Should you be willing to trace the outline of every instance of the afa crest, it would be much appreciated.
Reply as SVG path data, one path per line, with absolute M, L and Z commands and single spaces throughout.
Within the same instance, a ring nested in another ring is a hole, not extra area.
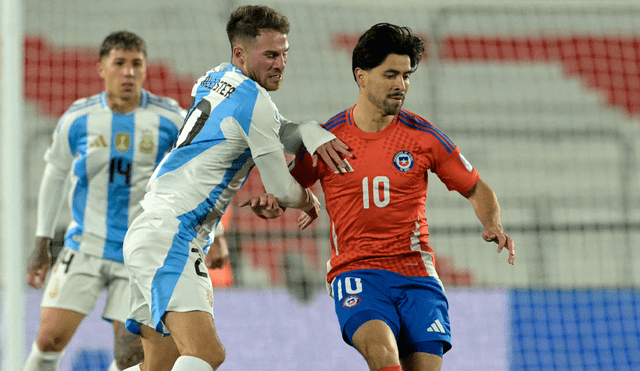
M 414 163 L 414 159 L 411 153 L 407 151 L 399 151 L 394 157 L 393 161 L 395 166 L 399 171 L 403 172 L 407 172 L 413 167 Z
M 155 145 L 152 135 L 146 134 L 142 136 L 142 137 L 139 148 L 142 153 L 149 154 L 153 152 Z

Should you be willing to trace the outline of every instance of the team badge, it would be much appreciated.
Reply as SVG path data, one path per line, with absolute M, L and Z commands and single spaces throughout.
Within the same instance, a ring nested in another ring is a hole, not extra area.
M 399 151 L 394 157 L 394 164 L 396 168 L 402 172 L 407 172 L 412 168 L 414 164 L 414 159 L 410 152 L 404 151 Z
M 210 306 L 213 308 L 214 301 L 213 300 L 213 292 L 211 288 L 208 288 L 207 291 L 207 300 Z
M 149 154 L 154 150 L 155 145 L 152 136 L 148 134 L 144 134 L 142 137 L 140 144 L 140 150 L 142 153 Z
M 470 171 L 470 174 L 473 170 L 473 168 L 471 164 L 466 160 L 462 154 L 460 154 L 459 158 L 465 166 L 469 173 Z
M 344 309 L 348 309 L 352 308 L 356 306 L 360 303 L 360 298 L 356 295 L 351 295 L 347 297 L 346 297 L 343 302 L 343 307 Z
M 130 147 L 130 135 L 127 133 L 118 133 L 116 136 L 115 141 L 115 145 L 118 151 L 119 151 L 123 153 L 127 152 Z
M 48 290 L 48 295 L 51 299 L 55 299 L 58 296 L 59 292 L 60 281 L 59 278 L 55 277 L 51 283 Z

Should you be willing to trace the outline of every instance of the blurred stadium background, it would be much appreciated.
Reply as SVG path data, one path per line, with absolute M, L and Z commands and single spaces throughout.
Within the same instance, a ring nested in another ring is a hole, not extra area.
M 423 37 L 429 48 L 412 82 L 405 107 L 425 117 L 450 136 L 495 191 L 502 205 L 504 227 L 516 242 L 518 259 L 514 267 L 480 238 L 481 227 L 466 199 L 450 192 L 433 176 L 426 209 L 439 273 L 446 286 L 450 302 L 454 347 L 445 357 L 442 370 L 640 370 L 640 167 L 640 3 L 629 1 L 486 1 L 408 0 L 403 1 L 267 0 L 260 2 L 283 12 L 291 22 L 289 61 L 283 88 L 272 95 L 282 114 L 291 119 L 323 121 L 356 102 L 357 88 L 350 71 L 350 53 L 360 33 L 379 21 L 409 26 Z M 32 249 L 37 191 L 44 166 L 42 158 L 59 115 L 77 98 L 98 93 L 103 87 L 95 68 L 98 46 L 108 33 L 124 28 L 137 33 L 147 40 L 149 68 L 145 87 L 155 94 L 171 96 L 187 109 L 191 86 L 202 73 L 231 57 L 224 27 L 231 10 L 244 3 L 230 0 L 153 1 L 131 0 L 24 0 L 25 20 L 24 63 L 25 122 L 19 124 L 25 132 L 26 257 Z M 332 302 L 324 290 L 325 263 L 330 253 L 326 215 L 307 232 L 296 231 L 297 213 L 289 211 L 280 220 L 264 221 L 235 206 L 226 221 L 232 264 L 214 278 L 216 323 L 229 355 L 220 370 L 366 370 L 365 361 L 341 340 Z M 105 370 L 111 359 L 111 329 L 95 312 L 84 323 L 65 354 L 61 370 Z M 37 333 L 41 291 L 25 289 L 25 353 Z M 262 190 L 257 172 L 235 199 L 236 203 Z M 63 232 L 69 216 L 62 213 L 59 233 Z

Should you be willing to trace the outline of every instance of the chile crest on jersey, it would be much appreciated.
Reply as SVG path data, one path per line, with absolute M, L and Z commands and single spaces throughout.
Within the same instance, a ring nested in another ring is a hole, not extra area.
M 395 154 L 393 161 L 395 166 L 399 171 L 403 172 L 407 172 L 413 167 L 414 163 L 414 159 L 411 153 L 407 151 L 400 151 Z

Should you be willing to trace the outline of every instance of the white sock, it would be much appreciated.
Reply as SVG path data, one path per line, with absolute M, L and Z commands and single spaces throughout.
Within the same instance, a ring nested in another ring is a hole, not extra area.
M 210 364 L 205 361 L 199 358 L 191 356 L 180 356 L 176 361 L 171 371 L 214 371 Z
M 140 364 L 139 364 L 132 366 L 122 371 L 141 371 Z M 112 371 L 111 368 L 107 371 Z M 117 370 L 117 367 L 116 369 L 113 370 Z M 114 362 L 115 364 L 115 361 Z
M 26 361 L 24 366 L 23 371 L 58 371 L 58 367 L 61 359 L 64 354 L 64 350 L 60 352 L 44 352 L 40 351 L 35 342 L 32 345 L 32 349 Z
M 110 365 L 107 371 L 121 371 L 118 366 L 116 365 L 116 361 L 114 360 Z

